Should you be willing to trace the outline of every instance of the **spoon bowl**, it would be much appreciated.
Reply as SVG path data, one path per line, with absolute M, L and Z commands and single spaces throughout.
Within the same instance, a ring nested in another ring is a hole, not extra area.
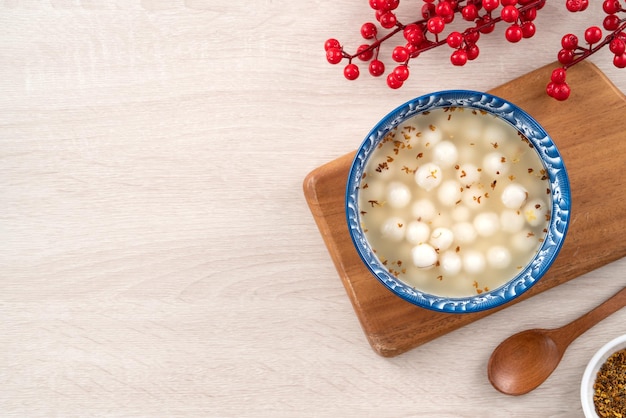
M 521 395 L 534 389 L 547 379 L 557 366 L 563 354 L 559 349 L 556 342 L 552 339 L 548 330 L 533 329 L 521 332 L 510 337 L 502 342 L 494 351 L 489 361 L 488 368 L 488 377 L 494 387 L 504 393 L 512 395 Z M 536 360 L 540 352 L 541 361 Z M 521 386 L 520 382 L 525 382 Z
M 602 320 L 626 305 L 626 286 L 620 291 L 592 310 L 570 323 L 559 328 L 553 329 L 533 329 L 517 333 L 503 341 L 493 352 L 488 363 L 488 378 L 492 385 L 500 392 L 511 395 L 521 395 L 529 392 L 541 385 L 551 374 L 555 370 L 568 346 L 580 335 Z

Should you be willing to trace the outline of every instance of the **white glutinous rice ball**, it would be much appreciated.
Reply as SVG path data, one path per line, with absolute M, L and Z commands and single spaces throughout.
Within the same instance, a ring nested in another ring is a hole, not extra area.
M 483 160 L 483 168 L 486 173 L 492 176 L 501 176 L 507 174 L 509 170 L 509 163 L 504 155 L 498 152 L 491 152 L 486 155 Z
M 376 167 L 376 171 L 371 175 L 380 180 L 390 181 L 395 175 L 394 170 L 389 169 L 389 163 L 387 160 L 388 156 L 381 157 L 379 153 L 378 155 L 374 155 L 368 163 L 372 167 Z M 368 177 L 369 180 L 373 177 Z
M 481 273 L 485 268 L 485 256 L 481 252 L 473 250 L 469 250 L 464 253 L 462 257 L 463 263 L 463 267 L 466 272 L 470 274 L 474 274 Z
M 426 243 L 422 243 L 412 248 L 412 255 L 413 263 L 416 267 L 424 269 L 433 267 L 437 263 L 438 257 L 436 250 L 430 245 Z
M 477 215 L 474 219 L 473 224 L 475 228 L 478 235 L 485 237 L 491 236 L 496 233 L 499 229 L 499 217 L 497 213 L 493 212 L 484 212 Z
M 512 235 L 511 242 L 513 247 L 519 251 L 524 252 L 529 251 L 534 248 L 538 246 L 538 239 L 528 228 L 523 230 Z
M 465 244 L 474 242 L 476 240 L 477 234 L 475 229 L 472 223 L 468 222 L 460 222 L 452 226 L 453 233 L 457 242 L 461 244 Z
M 443 212 L 437 214 L 433 220 L 428 224 L 430 224 L 432 228 L 443 227 L 448 227 L 450 226 L 452 222 L 451 221 L 450 214 L 444 211 L 441 211 Z
M 403 136 L 404 141 L 409 148 L 416 148 L 420 143 L 421 132 L 419 130 L 415 129 L 414 122 L 409 120 L 399 127 L 398 130 Z
M 467 207 L 474 210 L 481 209 L 484 205 L 484 199 L 485 199 L 483 191 L 477 187 L 472 187 L 468 189 L 465 189 L 462 195 L 462 203 Z
M 458 123 L 457 124 L 459 131 L 457 136 L 467 142 L 472 143 L 478 141 L 482 137 L 484 129 L 484 124 L 481 119 L 470 113 L 465 115 L 460 114 L 454 115 Z M 459 122 L 460 119 L 463 122 Z
M 448 228 L 451 224 L 452 226 L 452 221 L 450 218 L 450 214 L 445 212 L 441 212 L 443 213 L 437 214 L 437 215 L 429 224 L 431 228 Z
M 361 188 L 361 192 L 365 197 L 365 195 L 370 196 L 374 199 L 381 199 L 385 195 L 387 187 L 388 182 L 384 180 L 380 179 L 375 176 L 370 176 L 362 183 Z
M 506 133 L 511 129 L 505 129 L 505 125 L 504 127 L 503 124 L 495 123 L 499 120 L 494 119 L 493 123 L 490 123 L 485 129 L 482 137 L 486 144 L 495 147 L 497 147 L 508 139 L 509 135 Z
M 443 181 L 437 191 L 437 195 L 439 200 L 443 205 L 448 206 L 453 206 L 461 202 L 462 187 L 458 181 L 454 180 L 447 180 Z
M 501 229 L 506 232 L 511 233 L 519 232 L 523 228 L 525 224 L 525 219 L 520 210 L 504 209 L 500 215 L 500 221 Z
M 448 249 L 452 244 L 454 240 L 454 234 L 449 228 L 439 227 L 434 229 L 430 237 L 430 244 L 435 248 L 441 251 Z
M 506 247 L 497 245 L 490 247 L 487 251 L 487 261 L 490 266 L 494 268 L 501 269 L 508 267 L 510 265 L 512 257 L 510 251 Z
M 440 267 L 443 273 L 447 275 L 457 275 L 460 271 L 462 267 L 462 261 L 460 256 L 456 252 L 452 251 L 446 251 L 440 255 Z
M 426 222 L 431 221 L 437 214 L 437 210 L 435 206 L 431 200 L 424 198 L 425 199 L 420 199 L 414 202 L 411 207 L 411 214 L 417 219 L 421 221 Z
M 533 226 L 537 226 L 546 223 L 548 220 L 548 208 L 546 204 L 540 199 L 533 199 L 526 204 L 523 209 L 523 213 L 528 223 Z
M 405 234 L 406 227 L 405 223 L 403 219 L 398 217 L 391 217 L 386 219 L 382 225 L 381 232 L 383 237 L 392 241 L 399 242 L 404 238 Z
M 504 188 L 501 195 L 501 200 L 505 207 L 512 209 L 519 209 L 525 202 L 528 197 L 528 193 L 526 189 L 521 185 L 517 183 L 511 183 Z
M 458 222 L 464 222 L 469 220 L 471 216 L 471 212 L 467 206 L 463 205 L 457 205 L 452 211 L 452 212 L 451 216 L 453 221 Z
M 465 163 L 460 165 L 458 170 L 456 170 L 456 175 L 458 180 L 465 186 L 474 184 L 480 180 L 481 173 L 478 168 L 473 164 L 469 163 Z
M 433 163 L 426 163 L 418 168 L 415 174 L 415 180 L 418 185 L 425 190 L 429 191 L 436 187 L 441 183 L 443 175 L 441 168 L 437 165 Z
M 390 206 L 394 208 L 403 208 L 407 206 L 411 200 L 411 193 L 408 187 L 404 183 L 395 181 L 389 183 L 387 190 L 387 200 Z
M 458 151 L 456 146 L 452 142 L 448 141 L 443 141 L 435 145 L 432 158 L 434 163 L 438 164 L 441 168 L 448 168 L 453 166 L 457 162 L 458 156 Z
M 433 125 L 432 125 L 427 129 L 423 129 L 421 137 L 421 142 L 423 146 L 428 148 L 432 147 L 441 141 L 443 136 L 443 131 L 439 128 Z
M 406 240 L 411 244 L 416 245 L 422 243 L 428 242 L 430 235 L 430 228 L 428 224 L 424 222 L 418 221 L 412 221 L 407 225 L 406 236 Z

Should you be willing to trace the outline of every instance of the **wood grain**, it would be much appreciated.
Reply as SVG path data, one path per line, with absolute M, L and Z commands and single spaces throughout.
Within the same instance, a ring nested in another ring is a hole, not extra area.
M 547 383 L 528 396 L 512 399 L 491 388 L 484 369 L 490 352 L 502 340 L 523 327 L 553 327 L 571 320 L 626 285 L 624 258 L 393 358 L 380 357 L 370 348 L 302 194 L 302 181 L 310 171 L 355 149 L 371 125 L 386 111 L 415 96 L 442 89 L 463 88 L 486 91 L 553 61 L 564 32 L 582 34 L 583 28 L 603 21 L 602 2 L 591 2 L 586 13 L 567 13 L 562 1 L 548 1 L 536 18 L 537 36 L 514 45 L 504 41 L 504 26 L 480 39 L 481 57 L 461 68 L 449 65 L 449 48 L 437 48 L 411 62 L 412 75 L 401 90 L 389 90 L 383 78 L 370 77 L 360 61 L 361 75 L 354 83 L 344 79 L 342 66 L 331 66 L 325 60 L 322 45 L 331 36 L 353 47 L 363 42 L 358 27 L 374 15 L 363 1 L 207 0 L 0 0 L 0 319 L 0 417 L 7 418 L 94 417 L 116 418 L 329 417 L 568 418 L 582 416 L 578 395 L 579 378 L 593 352 L 606 341 L 626 332 L 626 309 L 612 315 L 577 340 Z M 613 66 L 608 50 L 590 57 L 621 91 L 626 92 L 626 71 Z M 403 13 L 414 13 L 415 2 L 402 0 Z M 381 53 L 389 64 L 392 44 Z M 571 83 L 575 95 L 585 83 Z
M 547 65 L 490 91 L 491 93 L 512 101 L 530 113 L 550 134 L 562 154 L 570 179 L 573 205 L 571 223 L 566 240 L 558 257 L 548 273 L 529 291 L 514 301 L 492 310 L 469 314 L 449 314 L 435 312 L 415 306 L 395 296 L 378 282 L 362 263 L 350 240 L 343 210 L 345 182 L 354 153 L 349 153 L 314 170 L 304 180 L 304 192 L 309 206 L 368 340 L 373 349 L 382 356 L 392 357 L 439 337 L 449 332 L 618 259 L 626 255 L 626 244 L 620 234 L 626 230 L 626 200 L 623 193 L 626 145 L 622 126 L 614 121 L 626 115 L 626 98 L 593 64 L 585 62 L 568 70 L 568 81 L 579 87 L 565 104 L 546 97 L 542 88 L 556 64 Z

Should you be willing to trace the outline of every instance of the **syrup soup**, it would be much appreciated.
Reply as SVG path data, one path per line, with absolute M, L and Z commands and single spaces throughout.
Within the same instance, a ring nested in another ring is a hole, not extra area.
M 471 296 L 497 288 L 519 273 L 534 256 L 545 236 L 550 218 L 551 197 L 547 174 L 531 143 L 508 123 L 492 115 L 470 108 L 440 108 L 413 117 L 398 126 L 384 138 L 368 160 L 360 185 L 359 197 L 360 219 L 363 230 L 376 255 L 392 274 L 410 286 L 430 294 L 449 297 Z

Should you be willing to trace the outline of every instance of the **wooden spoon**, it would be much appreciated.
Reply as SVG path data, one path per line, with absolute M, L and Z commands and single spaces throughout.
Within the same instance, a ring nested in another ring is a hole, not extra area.
M 500 392 L 511 395 L 521 395 L 527 393 L 536 388 L 548 378 L 558 365 L 569 344 L 586 331 L 599 322 L 626 305 L 626 286 L 617 293 L 603 303 L 574 321 L 559 328 L 553 329 L 533 329 L 520 332 L 511 336 L 502 342 L 493 352 L 488 363 L 488 378 L 492 385 Z

